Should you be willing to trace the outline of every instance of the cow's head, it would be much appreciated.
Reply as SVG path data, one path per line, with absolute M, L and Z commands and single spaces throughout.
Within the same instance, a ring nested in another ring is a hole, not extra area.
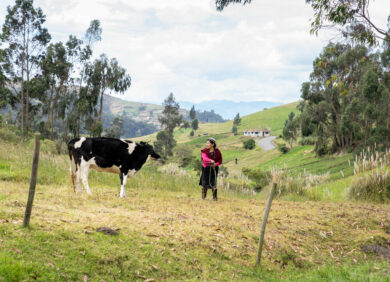
M 153 146 L 149 144 L 146 142 L 141 141 L 140 144 L 141 145 L 144 147 L 147 153 L 152 159 L 156 160 L 160 159 L 160 155 L 159 155 L 154 151 Z

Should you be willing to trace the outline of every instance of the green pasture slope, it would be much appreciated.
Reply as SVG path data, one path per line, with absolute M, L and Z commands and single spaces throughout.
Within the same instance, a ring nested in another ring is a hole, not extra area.
M 297 107 L 298 102 L 291 103 L 261 111 L 242 117 L 242 122 L 238 129 L 240 133 L 247 129 L 263 129 L 270 128 L 273 135 L 277 136 L 281 134 L 284 125 L 284 121 L 288 118 L 288 113 L 293 112 L 298 113 Z M 188 142 L 200 136 L 204 136 L 206 132 L 209 136 L 213 136 L 221 134 L 228 134 L 230 137 L 233 123 L 231 120 L 223 123 L 200 123 L 197 131 L 194 137 L 189 137 L 190 129 L 179 129 L 175 130 L 175 138 L 179 143 Z M 150 135 L 136 138 L 134 140 L 147 140 L 154 141 L 156 137 L 156 133 Z
M 339 203 L 325 202 L 274 200 L 265 237 L 265 245 L 261 268 L 254 268 L 261 220 L 265 206 L 265 200 L 259 195 L 248 195 L 225 190 L 219 190 L 219 201 L 215 203 L 208 197 L 205 201 L 201 200 L 196 175 L 164 174 L 158 170 L 161 164 L 151 162 L 127 183 L 127 198 L 119 199 L 119 179 L 118 175 L 91 172 L 89 180 L 93 195 L 74 193 L 70 185 L 68 157 L 64 154 L 58 155 L 54 144 L 46 139 L 42 144 L 36 193 L 30 228 L 21 228 L 27 194 L 33 144 L 20 142 L 12 133 L 0 128 L 0 281 L 81 281 L 86 278 L 90 281 L 133 280 L 141 281 L 166 280 L 197 280 L 278 281 L 282 279 L 289 281 L 389 281 L 390 263 L 373 254 L 365 254 L 360 251 L 360 245 L 379 237 L 390 238 L 383 227 L 389 223 L 390 206 L 364 203 L 344 202 Z M 95 230 L 99 227 L 108 227 L 120 230 L 117 236 L 105 235 Z M 287 156 L 280 156 L 271 151 L 265 158 L 276 162 Z

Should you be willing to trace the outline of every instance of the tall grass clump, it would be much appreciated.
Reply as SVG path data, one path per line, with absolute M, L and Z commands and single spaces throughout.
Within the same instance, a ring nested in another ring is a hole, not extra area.
M 384 203 L 390 202 L 390 175 L 388 167 L 390 163 L 389 157 L 390 153 L 388 149 L 382 153 L 377 152 L 374 146 L 374 149 L 363 150 L 360 154 L 355 157 L 354 166 L 354 173 L 355 177 L 351 185 L 348 190 L 348 194 L 351 199 Z
M 273 169 L 271 172 L 272 175 L 278 175 L 275 177 L 278 189 L 277 192 L 277 196 L 280 197 L 290 195 L 292 195 L 313 200 L 318 200 L 319 196 L 314 188 L 325 181 L 330 178 L 330 173 L 328 172 L 324 174 L 316 175 L 308 173 L 306 171 L 302 174 L 298 174 L 297 176 L 293 176 L 286 170 Z

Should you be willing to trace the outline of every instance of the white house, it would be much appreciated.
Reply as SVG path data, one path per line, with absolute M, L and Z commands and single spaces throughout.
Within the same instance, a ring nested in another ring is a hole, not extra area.
M 251 129 L 249 130 L 245 130 L 244 132 L 244 136 L 257 137 L 265 137 L 270 136 L 270 130 L 261 130 Z

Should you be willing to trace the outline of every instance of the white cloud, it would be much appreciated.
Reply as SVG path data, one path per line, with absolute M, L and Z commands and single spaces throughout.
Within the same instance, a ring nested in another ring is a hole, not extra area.
M 170 92 L 174 93 L 177 99 L 196 102 L 213 99 L 249 100 L 263 100 L 283 102 L 295 101 L 299 98 L 301 85 L 309 76 L 313 60 L 331 37 L 329 33 L 321 32 L 319 37 L 311 36 L 309 20 L 312 16 L 312 9 L 302 0 L 277 1 L 267 0 L 253 0 L 249 6 L 231 5 L 222 12 L 215 11 L 214 0 L 147 0 L 143 1 L 127 0 L 103 0 L 85 1 L 35 0 L 35 5 L 41 7 L 47 16 L 47 25 L 55 40 L 66 40 L 70 33 L 81 37 L 92 19 L 100 19 L 103 27 L 103 41 L 96 45 L 95 54 L 105 53 L 111 57 L 116 57 L 132 76 L 133 85 L 125 95 L 125 99 L 161 103 Z M 372 3 L 371 16 L 379 23 L 385 25 L 389 7 L 388 0 L 378 0 Z M 6 6 L 14 3 L 10 0 L 1 0 L 0 5 L 0 20 L 4 18 Z

